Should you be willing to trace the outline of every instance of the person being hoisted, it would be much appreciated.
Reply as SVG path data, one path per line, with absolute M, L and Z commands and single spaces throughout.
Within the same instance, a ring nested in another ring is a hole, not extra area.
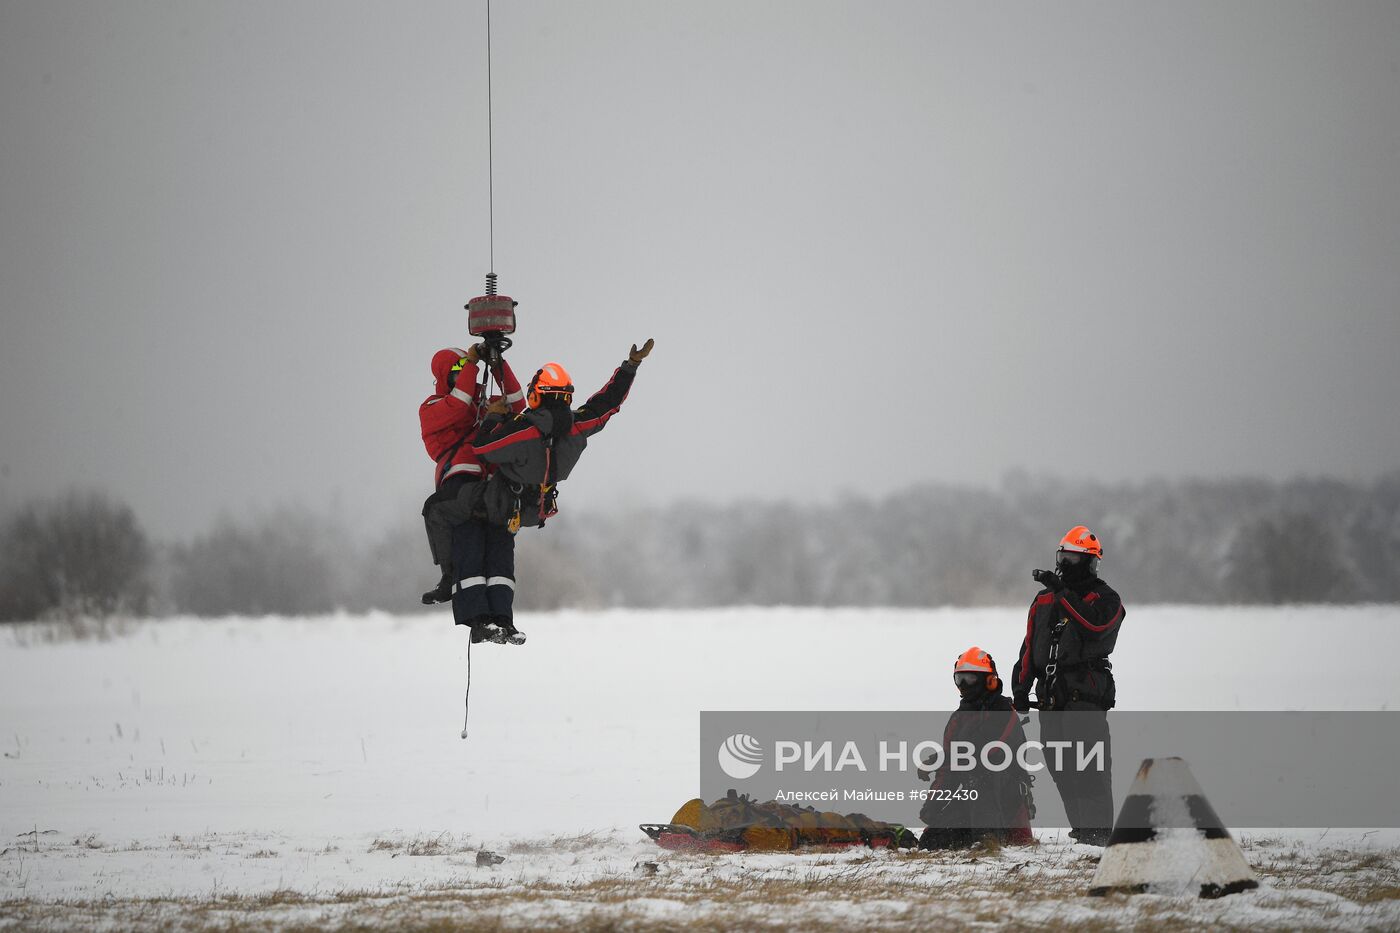
M 422 513 L 434 563 L 441 569 L 438 586 L 422 595 L 424 605 L 450 600 L 453 584 L 458 578 L 451 561 L 453 529 L 480 509 L 487 475 L 470 442 L 481 420 L 484 389 L 477 385 L 478 363 L 485 354 L 483 344 L 464 349 L 451 347 L 436 351 L 429 366 L 435 381 L 434 393 L 420 405 L 420 428 L 426 450 L 435 462 L 435 491 L 424 503 Z M 500 402 L 516 412 L 524 410 L 524 394 L 508 363 L 501 357 L 497 378 L 505 393 Z
M 452 599 L 455 622 L 473 627 L 472 640 L 523 645 L 526 636 L 513 625 L 514 571 L 514 535 L 522 526 L 542 526 L 556 511 L 557 485 L 569 477 L 592 436 L 600 432 L 625 401 L 638 368 L 655 344 L 649 338 L 640 349 L 634 344 L 627 358 L 615 371 L 608 383 L 577 409 L 570 408 L 575 387 L 567 371 L 559 363 L 546 363 L 532 378 L 526 394 L 528 408 L 511 416 L 506 399 L 494 400 L 472 442 L 473 454 L 484 468 L 495 469 L 483 492 L 484 514 L 476 513 L 454 537 L 453 560 L 461 576 Z M 471 575 L 463 567 L 480 568 Z
M 1072 827 L 1071 836 L 1081 843 L 1100 846 L 1107 844 L 1114 818 L 1111 782 L 1111 741 L 1107 712 L 1116 704 L 1116 686 L 1109 657 L 1114 649 L 1125 613 L 1119 594 L 1097 575 L 1103 554 L 1102 542 L 1084 525 L 1073 527 L 1059 543 L 1055 571 L 1035 570 L 1032 577 L 1043 587 L 1030 606 L 1025 636 L 1011 682 L 1015 708 L 1023 712 L 1031 708 L 1029 693 L 1034 685 L 1039 703 L 1042 742 L 1065 741 L 1081 743 L 1088 752 L 1102 742 L 1103 768 L 1056 767 L 1047 761 Z

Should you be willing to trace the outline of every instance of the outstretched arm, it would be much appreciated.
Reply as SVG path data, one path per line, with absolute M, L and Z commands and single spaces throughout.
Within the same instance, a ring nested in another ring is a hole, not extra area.
M 641 348 L 633 345 L 627 359 L 616 370 L 606 385 L 575 410 L 575 421 L 573 433 L 588 436 L 601 431 L 613 414 L 617 412 L 627 397 L 639 365 L 650 354 L 655 342 L 649 337 Z

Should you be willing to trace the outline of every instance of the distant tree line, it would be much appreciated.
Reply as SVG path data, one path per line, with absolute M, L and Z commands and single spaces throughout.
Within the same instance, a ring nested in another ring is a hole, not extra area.
M 132 509 L 97 492 L 74 492 L 55 500 L 30 504 L 5 521 L 0 536 L 0 621 L 26 620 L 54 616 L 105 616 L 119 613 L 141 615 L 151 610 L 152 591 L 150 575 L 152 548 Z
M 724 505 L 681 503 L 654 510 L 602 513 L 564 503 L 565 511 L 542 530 L 523 530 L 517 546 L 518 605 L 525 610 L 571 607 L 916 606 L 1017 604 L 1036 590 L 1029 571 L 1051 565 L 1058 537 L 1073 524 L 1088 523 L 1105 542 L 1104 576 L 1135 603 L 1400 602 L 1400 472 L 1366 484 L 1326 480 L 1203 480 L 1108 484 L 1013 476 L 996 489 L 925 485 L 878 497 L 851 497 L 819 506 L 755 502 Z M 0 621 L 84 615 L 185 613 L 204 616 L 420 609 L 416 595 L 436 581 L 418 518 L 414 514 L 365 545 L 335 521 L 305 510 L 284 509 L 241 520 L 223 518 L 193 540 L 153 546 L 128 506 L 89 491 L 29 505 L 0 523 Z
M 928 485 L 877 498 L 852 498 L 817 507 L 756 503 L 720 507 L 680 505 L 653 512 L 560 521 L 549 552 L 567 556 L 581 587 L 553 604 L 650 607 L 751 605 L 880 606 L 999 605 L 1025 603 L 1038 588 L 1029 575 L 1034 568 L 1051 568 L 1060 536 L 1076 523 L 1089 524 L 1104 541 L 1103 576 L 1136 603 L 1343 603 L 1400 601 L 1400 472 L 1368 484 L 1307 480 L 1278 483 L 1257 480 L 1161 481 L 1133 484 L 1089 484 L 1015 476 L 994 489 Z

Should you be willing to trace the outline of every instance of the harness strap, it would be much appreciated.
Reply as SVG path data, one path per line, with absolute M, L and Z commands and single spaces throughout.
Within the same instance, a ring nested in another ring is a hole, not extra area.
M 439 487 L 446 478 L 446 473 L 451 467 L 453 457 L 469 439 L 469 435 L 464 435 L 459 441 L 447 449 L 438 461 L 437 480 Z
M 507 521 L 506 528 L 510 534 L 514 535 L 520 530 L 522 523 L 522 501 L 521 497 L 524 488 L 521 484 L 510 483 L 509 487 L 513 496 L 512 511 Z
M 481 380 L 476 384 L 475 399 L 476 411 L 475 425 L 478 429 L 484 420 L 485 412 L 484 402 L 486 399 L 491 375 L 489 362 L 483 369 Z
M 476 416 L 476 427 L 479 428 L 485 418 L 485 403 L 487 399 L 490 382 L 493 377 L 500 389 L 503 398 L 508 395 L 505 384 L 501 364 L 501 358 L 494 348 L 490 348 L 483 369 L 481 379 L 476 388 L 475 402 L 477 407 Z
M 545 440 L 545 468 L 543 480 L 539 488 L 539 496 L 537 504 L 538 527 L 543 527 L 547 519 L 557 513 L 555 505 L 556 492 L 552 475 L 553 469 L 553 462 L 552 455 L 554 440 L 552 435 Z

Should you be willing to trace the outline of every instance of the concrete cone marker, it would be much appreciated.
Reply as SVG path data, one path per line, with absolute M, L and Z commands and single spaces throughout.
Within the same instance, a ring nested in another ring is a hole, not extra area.
M 1213 898 L 1259 887 L 1241 851 L 1202 792 L 1185 761 L 1179 758 L 1144 759 L 1120 812 L 1088 893 L 1097 897 L 1112 893 L 1145 893 L 1194 896 Z

